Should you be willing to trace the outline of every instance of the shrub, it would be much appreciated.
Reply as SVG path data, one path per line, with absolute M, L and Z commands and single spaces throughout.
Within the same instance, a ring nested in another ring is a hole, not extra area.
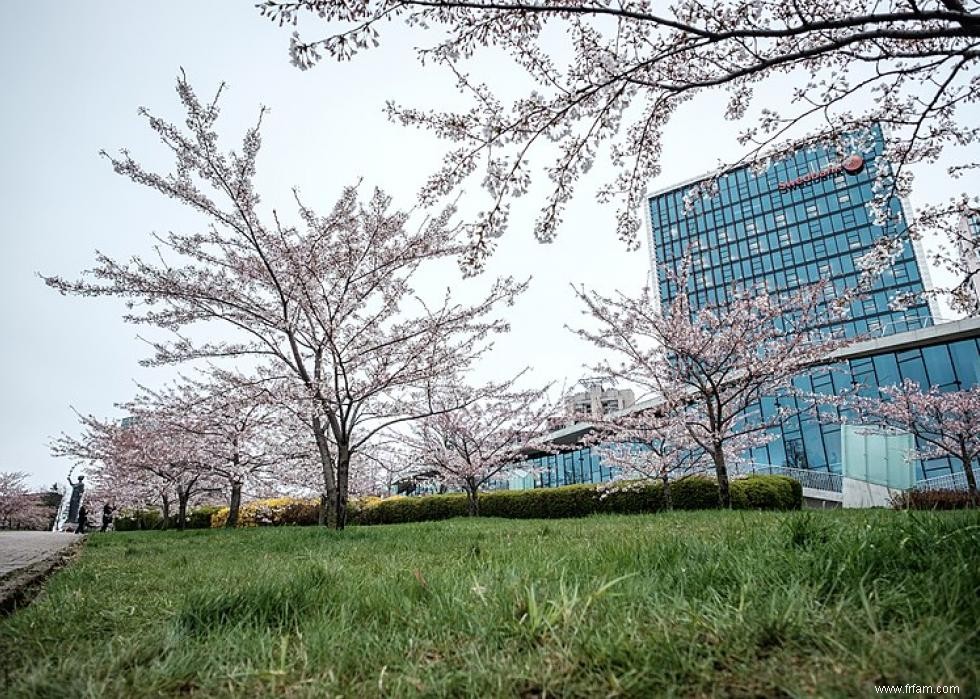
M 660 511 L 665 506 L 663 484 L 659 482 L 632 481 L 615 483 L 610 486 L 599 486 L 600 491 L 598 512 L 628 514 Z
M 371 525 L 440 520 L 467 515 L 466 497 L 463 493 L 414 497 L 396 496 L 383 499 L 372 499 L 363 501 L 358 507 L 349 513 L 349 523 Z M 481 496 L 481 508 L 484 501 Z
M 211 528 L 211 520 L 213 515 L 223 508 L 219 506 L 203 506 L 190 510 L 187 517 L 186 528 L 191 529 Z
M 772 476 L 754 475 L 731 481 L 731 493 L 733 508 L 743 509 L 784 510 L 800 509 L 802 505 L 802 486 L 797 480 L 784 476 Z
M 718 484 L 714 479 L 704 476 L 695 476 L 681 479 L 671 484 L 671 500 L 674 509 L 689 510 L 714 509 L 719 507 Z
M 930 490 L 926 491 L 908 490 L 894 495 L 891 502 L 894 508 L 899 509 L 945 510 L 969 508 L 977 505 L 976 499 L 971 497 L 970 493 L 965 490 Z
M 577 485 L 514 491 L 493 491 L 480 495 L 480 515 L 510 518 L 567 518 L 582 517 L 597 513 L 630 513 L 657 512 L 664 508 L 663 486 L 660 482 L 648 483 L 625 483 L 614 486 Z M 363 500 L 351 509 L 350 524 L 373 525 L 438 520 L 467 515 L 466 498 L 463 494 L 441 495 L 410 497 L 398 496 L 382 499 Z M 759 475 L 733 480 L 731 484 L 733 507 L 743 509 L 789 510 L 802 507 L 802 489 L 799 483 L 785 476 Z M 717 482 L 710 478 L 698 475 L 671 483 L 672 504 L 677 509 L 712 509 L 718 507 Z
M 555 488 L 546 488 L 518 491 L 495 491 L 480 496 L 480 515 L 513 518 L 562 518 L 587 516 L 598 511 L 601 494 L 594 485 L 572 485 Z
M 318 524 L 319 501 L 314 499 L 303 499 L 288 497 L 250 501 L 241 506 L 239 512 L 238 527 L 297 525 L 307 525 Z M 223 527 L 227 521 L 229 510 L 228 506 L 216 509 L 210 516 L 210 527 L 215 528 Z
M 124 510 L 112 520 L 115 531 L 128 531 L 154 529 L 158 529 L 162 528 L 163 520 L 161 512 L 155 509 L 134 509 L 130 510 Z

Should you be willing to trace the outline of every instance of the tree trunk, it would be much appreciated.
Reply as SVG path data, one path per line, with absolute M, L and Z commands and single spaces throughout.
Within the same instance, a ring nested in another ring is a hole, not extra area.
M 960 456 L 960 459 L 963 465 L 965 476 L 967 481 L 968 489 L 972 500 L 975 504 L 978 499 L 978 493 L 976 480 L 972 465 L 972 460 L 969 454 L 965 454 Z
M 229 514 L 225 526 L 229 528 L 234 528 L 237 524 L 239 518 L 239 514 L 241 499 L 242 481 L 231 481 L 231 495 L 229 509 Z
M 337 521 L 336 512 L 336 483 L 334 475 L 334 466 L 329 443 L 324 433 L 324 427 L 319 417 L 314 415 L 311 421 L 320 459 L 324 490 L 321 496 L 320 509 L 318 516 L 318 523 L 322 526 L 335 525 Z
M 190 487 L 182 488 L 178 486 L 177 490 L 178 500 L 178 529 L 182 531 L 186 529 L 187 508 L 190 495 Z
M 162 529 L 166 530 L 169 526 L 170 514 L 170 498 L 165 493 L 162 497 L 163 510 Z
M 329 524 L 328 513 L 331 509 L 331 499 L 329 494 L 321 491 L 318 512 L 318 526 L 326 526 Z
M 336 523 L 335 528 L 338 530 L 343 530 L 346 524 L 348 499 L 349 477 L 350 453 L 346 444 L 340 444 L 338 448 L 336 489 L 336 504 L 335 509 Z
M 479 495 L 478 488 L 473 483 L 468 481 L 465 488 L 467 496 L 467 512 L 469 517 L 479 517 Z
M 670 489 L 669 479 L 666 474 L 662 476 L 663 485 L 664 501 L 664 509 L 668 511 L 672 511 L 672 503 Z
M 717 444 L 712 456 L 715 467 L 718 484 L 720 506 L 724 509 L 731 509 L 731 502 L 729 481 L 723 449 L 721 445 Z

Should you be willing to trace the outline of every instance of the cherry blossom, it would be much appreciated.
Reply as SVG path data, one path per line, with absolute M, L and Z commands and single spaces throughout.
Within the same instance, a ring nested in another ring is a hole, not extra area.
M 0 472 L 0 529 L 42 529 L 50 525 L 53 513 L 51 508 L 44 506 L 39 495 L 28 488 L 26 481 L 28 474 L 23 472 Z
M 141 109 L 150 127 L 176 158 L 172 172 L 162 174 L 145 168 L 126 151 L 108 158 L 117 173 L 178 201 L 209 219 L 210 225 L 200 232 L 156 234 L 156 255 L 120 261 L 98 253 L 95 267 L 75 281 L 46 276 L 46 283 L 64 293 L 125 298 L 130 307 L 125 320 L 174 332 L 174 341 L 154 343 L 155 353 L 149 364 L 166 364 L 199 359 L 269 363 L 269 379 L 277 379 L 275 391 L 304 416 L 319 455 L 324 503 L 337 527 L 345 526 L 351 459 L 388 427 L 424 416 L 413 396 L 435 378 L 465 367 L 486 350 L 490 336 L 508 329 L 507 323 L 493 316 L 499 304 L 510 304 L 528 283 L 498 278 L 475 304 L 461 304 L 448 292 L 440 299 L 420 299 L 412 286 L 413 275 L 428 262 L 462 253 L 451 205 L 413 228 L 408 213 L 393 210 L 390 198 L 378 190 L 361 202 L 358 186 L 347 187 L 326 214 L 318 214 L 294 191 L 296 222 L 290 223 L 278 210 L 264 210 L 254 184 L 263 112 L 245 135 L 240 151 L 220 151 L 216 129 L 221 89 L 211 102 L 201 101 L 182 75 L 176 89 L 187 114 L 185 129 Z M 228 341 L 194 339 L 214 334 L 180 331 L 221 324 L 236 335 Z
M 951 457 L 961 463 L 971 496 L 977 497 L 977 483 L 973 467 L 980 454 L 980 386 L 975 386 L 968 390 L 944 391 L 935 386 L 924 392 L 916 382 L 906 379 L 902 384 L 881 388 L 882 398 L 855 395 L 848 400 L 848 407 L 855 409 L 865 423 L 895 427 L 912 433 L 918 442 L 913 458 L 926 459 Z
M 471 516 L 479 515 L 479 491 L 493 480 L 520 466 L 531 452 L 549 448 L 539 441 L 556 409 L 546 399 L 547 389 L 515 390 L 516 379 L 497 385 L 474 388 L 466 385 L 459 376 L 452 381 L 430 393 L 431 414 L 414 424 L 414 431 L 408 442 L 414 449 L 419 464 L 438 473 L 445 484 L 461 488 L 467 494 L 468 512 Z
M 184 528 L 188 507 L 197 497 L 216 488 L 202 466 L 197 442 L 169 421 L 144 409 L 124 422 L 100 419 L 90 415 L 79 415 L 81 430 L 78 436 L 63 434 L 52 442 L 51 452 L 56 456 L 69 458 L 77 464 L 83 464 L 89 481 L 87 494 L 90 501 L 108 503 L 117 508 L 160 507 L 165 525 L 170 521 L 172 503 L 177 503 L 177 527 Z
M 293 64 L 306 70 L 325 57 L 345 61 L 379 44 L 385 30 L 404 23 L 423 44 L 416 52 L 421 65 L 446 69 L 470 103 L 459 111 L 387 105 L 393 121 L 430 130 L 453 145 L 440 169 L 421 187 L 420 201 L 427 205 L 450 195 L 475 177 L 486 192 L 486 205 L 467 227 L 472 242 L 463 263 L 471 270 L 481 266 L 508 225 L 511 201 L 526 195 L 535 173 L 531 160 L 546 158 L 549 188 L 533 230 L 539 241 L 553 240 L 577 184 L 604 152 L 618 174 L 598 191 L 599 202 L 618 201 L 617 233 L 630 247 L 638 244 L 645 189 L 663 170 L 664 135 L 679 107 L 703 94 L 721 92 L 728 96 L 723 118 L 743 124 L 737 140 L 746 148 L 740 161 L 719 163 L 720 168 L 750 163 L 758 170 L 802 147 L 831 146 L 843 156 L 861 149 L 861 136 L 879 124 L 887 129 L 887 167 L 879 167 L 871 213 L 878 224 L 894 215 L 893 199 L 909 195 L 912 165 L 935 163 L 946 150 L 955 158 L 947 173 L 953 179 L 977 172 L 980 127 L 969 111 L 980 99 L 980 11 L 976 1 L 832 0 L 790 4 L 781 0 L 680 0 L 664 6 L 645 0 L 622 2 L 541 2 L 481 0 L 263 0 L 259 12 L 282 25 L 294 25 L 306 13 L 326 24 L 326 38 L 291 35 L 290 52 Z M 508 55 L 532 84 L 509 102 L 475 74 L 476 59 L 488 50 Z M 975 195 L 966 205 L 960 198 L 933 204 L 909 225 L 909 236 L 955 235 L 957 217 L 979 207 Z M 783 99 L 761 105 L 755 96 L 764 86 L 780 90 Z M 976 299 L 957 294 L 953 300 L 976 312 Z M 692 192 L 692 199 L 711 192 L 710 180 Z M 883 250 L 889 246 L 900 232 L 880 236 Z
M 611 481 L 607 489 L 617 490 L 652 480 L 658 480 L 663 484 L 666 509 L 671 509 L 670 481 L 674 479 L 706 471 L 712 464 L 704 450 L 692 439 L 682 413 L 650 407 L 620 415 L 607 416 L 592 423 L 594 430 L 583 440 L 583 444 L 593 445 L 603 463 L 620 471 Z
M 678 278 L 679 292 L 667 308 L 660 310 L 649 288 L 635 298 L 622 294 L 610 297 L 581 289 L 576 291 L 598 329 L 578 329 L 576 334 L 618 357 L 618 363 L 606 361 L 595 368 L 598 374 L 641 387 L 648 392 L 648 403 L 662 413 L 671 430 L 675 421 L 683 425 L 691 442 L 703 451 L 714 466 L 722 507 L 730 507 L 729 466 L 735 456 L 772 439 L 770 430 L 788 417 L 790 408 L 781 405 L 763 413 L 763 399 L 791 390 L 791 379 L 849 343 L 827 322 L 838 318 L 819 284 L 777 297 L 762 291 L 735 291 L 727 307 L 694 309 L 689 302 L 686 277 Z

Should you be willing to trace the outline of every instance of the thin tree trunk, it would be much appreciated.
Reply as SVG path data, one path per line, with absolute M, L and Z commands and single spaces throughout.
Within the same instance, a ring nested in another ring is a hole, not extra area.
M 324 490 L 321 495 L 320 508 L 318 519 L 319 526 L 328 526 L 333 525 L 337 522 L 336 511 L 336 495 L 337 489 L 334 474 L 334 465 L 329 443 L 324 433 L 324 428 L 319 416 L 314 414 L 311 421 L 320 459 Z
M 326 526 L 329 524 L 328 517 L 328 512 L 331 508 L 331 499 L 328 493 L 322 492 L 321 491 L 318 512 L 318 526 Z
M 479 517 L 479 496 L 478 489 L 471 483 L 467 483 L 466 489 L 467 499 L 468 516 L 473 517 Z
M 162 525 L 162 529 L 166 530 L 169 526 L 170 514 L 170 498 L 165 493 L 162 497 L 163 511 Z
M 348 498 L 350 455 L 347 444 L 339 444 L 338 449 L 336 491 L 336 505 L 335 509 L 336 521 L 336 530 L 344 530 L 346 523 Z
M 229 509 L 229 513 L 225 527 L 232 528 L 237 526 L 241 501 L 241 495 L 242 485 L 241 481 L 231 481 L 231 493 Z
M 716 444 L 714 452 L 712 456 L 715 467 L 718 484 L 720 506 L 724 509 L 731 509 L 731 502 L 729 481 L 723 449 L 720 444 Z
M 187 508 L 190 495 L 190 487 L 182 488 L 178 486 L 177 490 L 178 498 L 178 529 L 182 531 L 186 529 Z
M 662 477 L 663 484 L 664 502 L 664 510 L 670 511 L 673 509 L 672 504 L 669 480 L 668 476 L 665 473 Z
M 976 503 L 978 499 L 978 493 L 976 480 L 972 465 L 972 460 L 969 454 L 964 452 L 960 458 L 963 465 L 964 471 L 966 477 L 968 488 L 972 501 Z

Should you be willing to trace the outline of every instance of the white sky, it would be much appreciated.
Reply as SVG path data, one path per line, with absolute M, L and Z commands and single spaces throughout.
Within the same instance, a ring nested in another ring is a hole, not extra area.
M 200 95 L 209 95 L 222 79 L 228 83 L 220 129 L 229 149 L 253 120 L 259 103 L 272 108 L 264 123 L 258 182 L 265 202 L 289 212 L 290 186 L 297 185 L 313 208 L 327 209 L 344 185 L 363 177 L 366 187 L 380 186 L 392 195 L 398 208 L 410 208 L 420 182 L 435 169 L 447 145 L 429 135 L 389 123 L 381 110 L 388 99 L 411 106 L 446 106 L 459 100 L 450 76 L 418 66 L 410 47 L 424 40 L 397 29 L 385 35 L 382 47 L 346 64 L 327 63 L 304 73 L 288 65 L 288 33 L 260 17 L 249 0 L 141 2 L 96 0 L 72 3 L 34 0 L 5 7 L 0 32 L 0 72 L 3 100 L 0 122 L 0 471 L 26 470 L 38 486 L 63 478 L 71 464 L 48 455 L 48 439 L 77 426 L 71 405 L 80 412 L 116 416 L 112 404 L 132 396 L 135 381 L 156 385 L 173 376 L 173 370 L 140 368 L 138 361 L 150 354 L 133 327 L 121 322 L 121 302 L 62 296 L 44 286 L 36 272 L 74 277 L 91 265 L 95 249 L 120 258 L 148 250 L 150 231 L 188 230 L 195 219 L 175 204 L 114 174 L 98 151 L 127 147 L 143 161 L 170 164 L 135 109 L 142 105 L 165 117 L 181 119 L 173 81 L 182 65 Z M 466 286 L 484 288 L 492 274 L 534 275 L 531 289 L 508 315 L 513 332 L 498 340 L 482 371 L 498 379 L 531 365 L 536 382 L 572 383 L 589 373 L 582 366 L 595 360 L 594 352 L 563 328 L 582 321 L 568 283 L 579 283 L 605 291 L 634 291 L 644 284 L 648 270 L 647 250 L 629 253 L 614 235 L 614 208 L 596 204 L 593 187 L 611 176 L 607 167 L 598 166 L 580 188 L 556 243 L 542 247 L 530 235 L 536 201 L 532 198 L 512 211 L 511 226 L 485 276 Z M 653 190 L 692 177 L 740 154 L 734 127 L 722 120 L 723 100 L 714 97 L 690 103 L 672 124 L 664 154 L 664 175 L 650 185 Z M 510 93 L 524 77 L 499 57 L 484 57 L 471 69 L 479 78 Z M 938 168 L 918 175 L 913 206 L 969 188 L 963 181 L 951 184 Z M 441 269 L 417 286 L 437 292 L 456 276 Z M 773 88 L 759 98 L 777 100 L 786 93 Z

